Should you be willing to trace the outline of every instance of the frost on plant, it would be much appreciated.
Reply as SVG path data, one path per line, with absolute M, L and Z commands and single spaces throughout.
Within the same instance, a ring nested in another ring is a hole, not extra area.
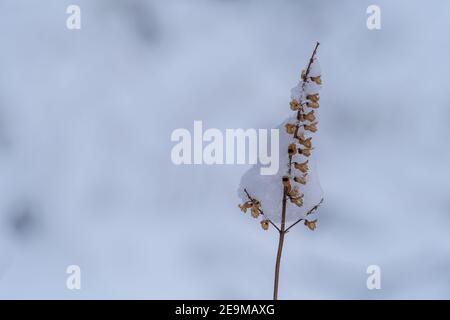
M 278 126 L 280 133 L 279 154 L 280 164 L 278 172 L 274 175 L 260 175 L 260 164 L 255 165 L 246 172 L 242 178 L 238 192 L 242 202 L 239 206 L 243 212 L 250 212 L 252 218 L 261 218 L 261 226 L 264 230 L 268 230 L 271 224 L 280 234 L 275 275 L 274 299 L 277 299 L 278 289 L 278 278 L 282 248 L 285 234 L 301 221 L 308 230 L 316 230 L 317 219 L 311 217 L 323 200 L 323 192 L 320 185 L 315 164 L 313 138 L 318 128 L 319 92 L 322 86 L 321 72 L 317 57 L 317 50 L 320 43 L 317 43 L 305 70 L 302 71 L 299 82 L 291 91 L 291 99 L 289 104 L 290 116 Z

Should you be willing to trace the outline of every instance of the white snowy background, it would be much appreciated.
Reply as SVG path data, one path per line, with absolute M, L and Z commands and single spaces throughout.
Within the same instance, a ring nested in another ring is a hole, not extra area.
M 288 234 L 282 264 L 280 297 L 285 299 L 348 298 L 450 298 L 450 61 L 450 3 L 442 1 L 375 1 L 382 9 L 382 30 L 370 32 L 366 27 L 366 9 L 373 1 L 233 1 L 47 0 L 43 1 L 1 0 L 0 11 L 0 298 L 135 298 L 246 299 L 271 298 L 277 235 L 273 230 L 264 233 L 258 222 L 239 212 L 236 190 L 247 166 L 174 166 L 170 159 L 170 133 L 177 128 L 192 128 L 194 120 L 202 120 L 205 128 L 268 128 L 276 126 L 288 116 L 290 90 L 296 83 L 316 40 L 321 41 L 320 58 L 323 74 L 319 129 L 314 137 L 319 175 L 326 199 L 318 214 L 318 227 L 313 233 L 301 225 Z M 82 290 L 66 290 L 66 266 L 73 264 L 81 266 Z M 82 30 L 66 30 L 67 5 L 79 4 L 82 11 Z M 373 263 L 381 266 L 381 290 L 366 289 L 366 268 Z

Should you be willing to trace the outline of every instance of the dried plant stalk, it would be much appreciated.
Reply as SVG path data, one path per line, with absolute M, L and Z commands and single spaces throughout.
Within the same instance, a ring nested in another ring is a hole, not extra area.
M 295 89 L 298 94 L 291 100 L 290 105 L 291 110 L 296 112 L 295 123 L 287 123 L 285 127 L 287 134 L 292 135 L 292 142 L 289 142 L 287 153 L 288 161 L 288 167 L 285 175 L 282 176 L 281 183 L 283 192 L 281 206 L 281 219 L 279 228 L 263 211 L 261 202 L 253 196 L 244 188 L 243 190 L 247 201 L 239 206 L 243 212 L 251 209 L 251 215 L 255 218 L 262 216 L 261 226 L 266 231 L 270 224 L 278 231 L 279 235 L 275 267 L 273 297 L 274 301 L 278 299 L 279 278 L 280 274 L 281 261 L 285 236 L 294 226 L 303 221 L 305 226 L 312 231 L 315 230 L 317 219 L 310 221 L 307 217 L 318 209 L 324 198 L 306 212 L 304 217 L 300 218 L 289 226 L 286 226 L 287 205 L 288 201 L 298 207 L 302 207 L 304 194 L 300 192 L 300 188 L 308 183 L 309 162 L 308 157 L 310 156 L 313 149 L 311 141 L 312 137 L 305 137 L 305 133 L 315 133 L 317 130 L 317 122 L 314 110 L 319 107 L 319 94 L 313 90 L 307 88 L 307 86 L 314 85 L 320 86 L 322 83 L 320 74 L 310 74 L 312 66 L 315 60 L 319 43 L 317 42 L 314 49 L 306 69 L 302 72 L 301 81 Z M 300 162 L 295 161 L 294 158 L 302 155 L 304 161 Z

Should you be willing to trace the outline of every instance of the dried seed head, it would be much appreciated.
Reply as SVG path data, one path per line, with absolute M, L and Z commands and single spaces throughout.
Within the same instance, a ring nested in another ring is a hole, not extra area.
M 290 134 L 294 134 L 296 130 L 297 126 L 294 124 L 287 123 L 285 126 L 286 130 L 287 133 Z
M 253 205 L 254 204 L 250 201 L 248 201 L 242 204 L 242 205 L 240 204 L 238 205 L 241 210 L 241 211 L 245 213 L 247 210 L 247 209 L 252 207 Z
M 305 220 L 304 225 L 307 226 L 310 230 L 314 231 L 316 229 L 316 225 L 317 219 L 312 221 Z
M 300 197 L 298 187 L 294 187 L 288 192 L 288 196 L 291 198 L 293 198 Z
M 322 76 L 319 76 L 315 77 L 310 77 L 310 79 L 318 85 L 321 85 L 322 84 L 321 77 Z
M 315 119 L 314 110 L 312 110 L 308 113 L 303 115 L 303 119 L 308 121 L 313 122 Z
M 301 184 L 305 185 L 306 183 L 306 174 L 302 176 L 298 176 L 294 177 L 294 181 Z
M 294 167 L 304 173 L 306 173 L 308 170 L 308 161 L 310 160 L 306 160 L 306 161 L 302 163 L 298 163 L 296 162 L 294 163 Z
M 261 225 L 264 230 L 268 230 L 269 228 L 269 221 L 267 220 L 262 220 L 261 223 Z
M 314 94 L 310 95 L 306 95 L 308 96 L 306 98 L 311 101 L 314 102 L 318 102 L 320 98 L 319 95 L 320 94 Z
M 313 109 L 319 108 L 319 103 L 311 101 L 309 101 L 308 103 L 307 101 L 307 106 L 311 108 L 315 108 Z
M 289 199 L 293 202 L 297 200 L 301 200 L 304 196 L 304 194 L 303 193 L 299 193 L 298 189 L 297 187 L 293 187 L 297 189 L 296 192 L 293 193 L 292 191 L 288 193 L 288 195 Z
M 298 138 L 300 145 L 301 143 L 304 147 L 308 148 L 312 148 L 311 137 L 305 139 L 304 137 L 300 136 Z
M 290 198 L 291 202 L 300 207 L 303 205 L 303 200 L 300 198 L 291 198 L 291 200 Z
M 291 157 L 296 154 L 297 150 L 296 144 L 295 143 L 291 143 L 288 147 L 288 155 Z
M 258 207 L 254 206 L 252 206 L 251 210 L 251 214 L 253 218 L 258 218 L 260 214 L 260 211 Z
M 306 157 L 309 157 L 311 154 L 311 150 L 313 150 L 308 148 L 300 149 L 299 147 L 298 152 L 298 153 Z
M 304 129 L 309 131 L 313 132 L 313 133 L 317 131 L 317 126 L 316 128 L 317 122 L 313 122 L 315 123 L 312 123 L 308 125 L 304 125 Z
M 298 101 L 294 99 L 290 102 L 290 106 L 291 110 L 295 111 L 299 109 L 300 105 Z

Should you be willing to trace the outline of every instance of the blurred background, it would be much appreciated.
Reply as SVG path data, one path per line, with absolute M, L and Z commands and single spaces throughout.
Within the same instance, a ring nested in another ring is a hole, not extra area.
M 449 90 L 450 4 L 443 1 L 278 1 L 234 0 L 185 1 L 103 0 L 47 0 L 43 1 L 1 0 L 0 11 L 0 298 L 124 299 L 271 299 L 278 233 L 273 230 L 264 233 L 258 222 L 239 212 L 236 190 L 247 166 L 175 166 L 170 159 L 172 131 L 177 128 L 193 129 L 193 120 L 202 120 L 205 128 L 270 128 L 279 125 L 289 114 L 290 89 L 295 85 L 316 41 L 321 41 L 319 57 L 323 73 L 319 130 L 315 137 L 316 155 L 325 201 L 318 213 L 318 227 L 313 233 L 300 224 L 287 235 L 280 279 L 280 299 L 409 299 L 450 298 L 450 95 Z M 66 29 L 66 7 L 72 3 L 81 6 L 81 30 Z M 66 267 L 73 264 L 81 266 L 81 290 L 66 289 Z M 381 30 L 368 31 L 366 8 L 373 3 L 381 7 Z M 381 267 L 381 290 L 366 289 L 366 268 L 374 264 Z

